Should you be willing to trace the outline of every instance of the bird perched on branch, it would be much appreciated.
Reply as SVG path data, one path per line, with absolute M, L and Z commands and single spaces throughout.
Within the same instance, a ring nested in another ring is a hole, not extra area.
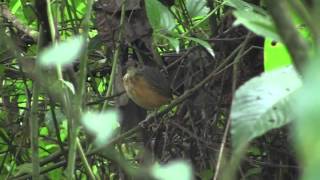
M 172 96 L 171 93 L 170 85 L 166 77 L 156 68 L 144 65 L 139 67 L 132 64 L 128 66 L 127 71 L 123 78 L 123 84 L 127 94 L 130 99 L 135 103 L 141 107 L 145 109 L 154 109 L 159 107 L 169 102 Z

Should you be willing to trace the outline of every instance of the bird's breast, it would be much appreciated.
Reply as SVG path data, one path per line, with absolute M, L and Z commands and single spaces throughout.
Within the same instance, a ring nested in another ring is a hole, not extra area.
M 157 108 L 164 104 L 168 103 L 171 99 L 168 97 L 164 96 L 158 92 L 158 90 L 153 87 L 141 76 L 135 76 L 133 77 L 127 74 L 123 77 L 123 81 L 124 87 L 129 97 L 133 101 L 138 105 L 146 109 L 152 109 Z

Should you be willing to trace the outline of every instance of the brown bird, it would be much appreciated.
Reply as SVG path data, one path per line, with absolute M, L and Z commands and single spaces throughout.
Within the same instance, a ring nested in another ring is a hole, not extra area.
M 133 66 L 129 66 L 126 73 L 123 78 L 123 83 L 127 94 L 132 101 L 143 108 L 148 109 L 154 109 L 159 107 L 167 103 L 171 100 L 171 91 L 169 83 L 165 76 L 157 69 L 152 67 L 147 66 L 137 67 Z

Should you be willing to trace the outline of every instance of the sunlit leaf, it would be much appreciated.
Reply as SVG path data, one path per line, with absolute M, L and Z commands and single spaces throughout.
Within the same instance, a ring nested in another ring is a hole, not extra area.
M 292 66 L 283 68 L 261 74 L 261 76 L 253 78 L 240 87 L 236 92 L 235 96 L 232 103 L 231 112 L 232 126 L 231 131 L 233 143 L 235 149 L 242 148 L 252 139 L 261 135 L 272 129 L 280 127 L 290 122 L 293 118 L 290 106 L 291 95 L 297 91 L 301 87 L 302 83 L 300 78 Z
M 156 164 L 152 167 L 151 172 L 151 173 L 156 179 L 161 180 L 192 180 L 193 178 L 191 165 L 185 161 L 180 161 L 174 161 L 167 163 L 169 164 L 163 165 Z
M 292 64 L 291 56 L 290 55 L 287 49 L 283 43 L 275 41 L 269 38 L 266 38 L 264 44 L 264 70 L 267 71 L 273 70 L 279 68 Z M 298 29 L 300 33 L 305 39 L 306 40 L 310 40 L 310 34 L 307 29 L 308 28 L 301 27 L 296 28 Z
M 81 54 L 82 49 L 85 41 L 83 36 L 76 36 L 63 42 L 60 42 L 44 50 L 43 51 L 39 56 L 39 60 L 41 65 L 46 66 L 51 66 L 60 65 L 65 66 L 63 65 L 68 65 L 75 61 Z
M 286 47 L 282 43 L 274 41 L 269 38 L 267 38 L 264 43 L 264 67 L 265 71 L 269 71 L 274 69 L 283 67 L 291 64 L 291 58 L 289 53 Z
M 116 129 L 120 126 L 119 123 L 119 115 L 117 111 L 113 110 L 108 110 L 110 111 L 99 112 L 95 112 L 89 111 L 83 114 L 81 120 L 82 123 L 89 132 L 93 133 L 96 137 L 95 143 L 100 146 L 101 146 L 108 143 L 108 141 L 113 134 Z
M 20 0 L 15 0 L 11 1 L 8 2 L 10 2 L 9 6 L 11 10 L 12 13 L 15 14 L 17 12 L 20 7 L 21 9 L 21 4 Z
M 42 136 L 47 136 L 49 133 L 49 131 L 47 127 L 41 127 L 40 130 L 39 134 Z
M 159 33 L 155 34 L 157 35 L 168 40 L 170 44 L 175 50 L 178 54 L 180 50 L 179 40 L 178 38 L 170 37 L 166 35 Z

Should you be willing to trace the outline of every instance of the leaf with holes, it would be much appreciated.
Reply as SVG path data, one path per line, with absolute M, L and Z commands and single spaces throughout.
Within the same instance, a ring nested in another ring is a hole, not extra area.
M 235 150 L 239 150 L 246 146 L 249 141 L 263 134 L 272 129 L 281 127 L 289 122 L 293 119 L 290 106 L 291 95 L 299 89 L 302 85 L 302 81 L 292 66 L 287 67 L 264 73 L 261 76 L 253 78 L 239 88 L 236 92 L 232 105 L 231 112 L 232 126 L 231 131 L 233 143 Z

